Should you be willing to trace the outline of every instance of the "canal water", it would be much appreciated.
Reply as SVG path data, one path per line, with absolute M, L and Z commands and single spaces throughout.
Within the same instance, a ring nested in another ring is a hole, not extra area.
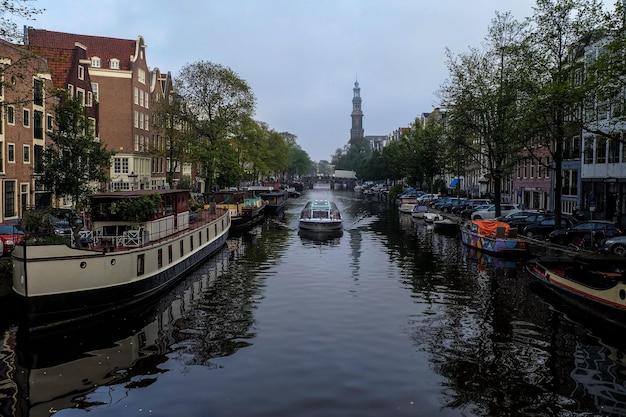
M 158 301 L 57 332 L 33 335 L 21 331 L 12 312 L 10 299 L 0 301 L 0 416 L 234 416 L 346 417 L 417 416 L 626 416 L 626 339 L 622 328 L 611 328 L 548 294 L 525 275 L 522 263 L 502 261 L 467 250 L 457 238 L 435 234 L 431 227 L 399 213 L 396 208 L 353 192 L 317 188 L 289 201 L 283 216 L 270 218 L 248 233 L 230 239 L 227 246 Z M 298 234 L 297 222 L 300 209 L 308 199 L 334 199 L 342 213 L 345 225 L 343 234 L 323 241 Z

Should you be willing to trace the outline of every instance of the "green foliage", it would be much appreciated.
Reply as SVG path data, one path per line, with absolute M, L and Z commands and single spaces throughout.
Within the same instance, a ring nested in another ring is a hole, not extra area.
M 144 222 L 148 220 L 161 209 L 161 196 L 155 193 L 143 195 L 137 198 L 131 198 L 118 200 L 109 208 L 115 211 L 117 216 L 126 220 L 137 223 Z
M 0 0 L 0 38 L 10 42 L 18 41 L 22 35 L 13 19 L 17 17 L 29 20 L 33 20 L 36 15 L 42 13 L 46 9 L 38 9 L 28 3 L 32 3 L 36 0 Z
M 57 90 L 56 94 L 62 99 L 55 107 L 55 114 L 56 128 L 49 134 L 51 141 L 43 151 L 41 163 L 39 167 L 41 174 L 41 183 L 58 198 L 65 195 L 73 197 L 74 204 L 80 205 L 82 197 L 98 188 L 99 183 L 108 181 L 108 170 L 114 153 L 108 150 L 104 144 L 94 138 L 94 128 L 85 115 L 82 103 L 76 98 L 69 98 L 65 90 Z

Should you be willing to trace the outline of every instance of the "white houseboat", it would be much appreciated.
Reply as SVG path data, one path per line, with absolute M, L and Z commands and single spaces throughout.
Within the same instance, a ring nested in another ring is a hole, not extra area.
M 300 230 L 313 231 L 317 232 L 336 231 L 342 229 L 342 220 L 339 210 L 334 202 L 326 200 L 314 200 L 306 203 L 300 214 L 299 225 Z

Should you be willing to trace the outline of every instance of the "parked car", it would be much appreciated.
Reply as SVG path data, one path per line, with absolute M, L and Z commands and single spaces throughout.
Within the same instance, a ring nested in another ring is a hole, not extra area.
M 439 195 L 437 194 L 424 194 L 421 196 L 417 198 L 418 202 L 421 203 L 429 204 L 435 201 L 438 201 L 439 199 Z
M 460 216 L 465 219 L 470 219 L 472 214 L 476 211 L 488 209 L 493 204 L 483 204 L 485 205 L 470 206 L 462 211 L 461 210 Z
M 608 238 L 604 241 L 603 248 L 604 250 L 619 256 L 626 256 L 626 236 L 616 236 Z
M 526 215 L 522 215 L 516 216 L 517 213 L 513 213 L 509 215 L 511 217 L 505 216 L 507 218 L 506 222 L 512 227 L 518 227 L 518 230 L 521 231 L 527 226 L 533 223 L 538 223 L 542 221 L 547 219 L 554 218 L 555 215 L 552 213 L 542 213 L 536 212 L 534 213 L 529 213 Z
M 518 227 L 518 228 L 524 236 L 536 238 L 540 236 L 540 237 L 545 238 L 552 232 L 557 229 L 556 226 L 556 220 L 555 216 L 553 216 L 534 223 L 527 224 L 523 229 Z M 565 229 L 572 226 L 576 223 L 576 219 L 571 216 L 563 216 L 561 219 L 561 229 Z
M 536 210 L 520 210 L 522 211 L 517 211 L 504 216 L 501 216 L 497 218 L 499 220 L 508 223 L 518 220 L 523 219 L 530 215 L 540 213 Z
M 442 197 L 430 203 L 431 207 L 435 209 L 441 210 L 442 206 L 447 203 L 454 198 L 452 197 Z
M 578 223 L 566 229 L 559 229 L 554 231 L 549 234 L 549 240 L 553 243 L 567 245 L 581 239 L 591 240 L 598 243 L 604 239 L 624 235 L 625 231 L 621 224 L 617 222 L 600 220 L 595 221 L 591 220 Z
M 452 213 L 459 215 L 463 211 L 471 207 L 476 207 L 480 205 L 488 205 L 492 204 L 491 200 L 485 199 L 463 199 L 462 204 L 453 206 L 452 209 Z
M 1 255 L 8 255 L 12 252 L 16 245 L 20 243 L 23 240 L 25 233 L 20 227 L 14 224 L 6 223 L 0 223 L 0 241 L 2 245 L 1 251 L 2 249 Z
M 496 219 L 496 205 L 491 205 L 488 209 L 482 210 L 478 210 L 471 214 L 471 218 L 475 220 L 486 219 Z M 515 204 L 503 203 L 501 205 L 501 215 L 507 215 L 520 210 L 519 206 Z
M 456 211 L 460 211 L 465 207 L 465 203 L 467 200 L 467 198 L 462 198 L 454 197 L 453 199 L 449 201 L 441 207 L 441 211 L 443 211 L 447 213 L 454 213 L 455 209 Z

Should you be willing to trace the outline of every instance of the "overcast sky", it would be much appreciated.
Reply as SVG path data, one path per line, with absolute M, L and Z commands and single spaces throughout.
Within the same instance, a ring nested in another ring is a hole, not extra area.
M 185 64 L 203 60 L 229 67 L 250 85 L 257 99 L 256 118 L 278 132 L 287 131 L 297 136 L 297 142 L 314 161 L 330 160 L 336 149 L 345 147 L 349 139 L 354 81 L 358 79 L 361 89 L 365 135 L 384 135 L 409 124 L 419 115 L 438 106 L 436 92 L 447 77 L 445 47 L 449 47 L 455 55 L 480 46 L 496 11 L 510 11 L 515 18 L 522 20 L 532 14 L 533 0 L 194 0 L 37 0 L 35 5 L 46 10 L 28 25 L 40 29 L 130 39 L 143 36 L 148 47 L 146 53 L 148 65 L 176 75 Z

